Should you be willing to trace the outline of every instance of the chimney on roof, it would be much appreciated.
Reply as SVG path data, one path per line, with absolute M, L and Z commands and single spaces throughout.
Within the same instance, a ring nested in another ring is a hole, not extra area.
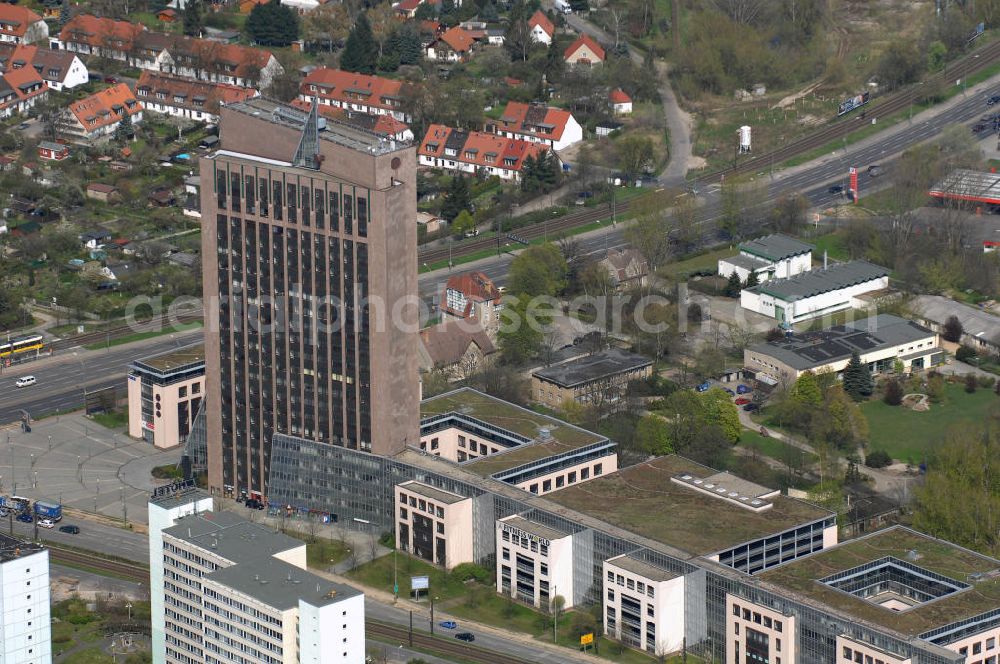
M 823 259 L 823 267 L 825 270 L 828 266 L 828 259 L 827 250 L 824 250 Z

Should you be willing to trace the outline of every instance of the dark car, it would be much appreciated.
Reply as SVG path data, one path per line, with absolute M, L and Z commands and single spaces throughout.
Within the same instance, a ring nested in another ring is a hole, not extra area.
M 989 106 L 996 105 L 994 104 L 1000 103 L 1000 95 L 994 95 L 986 99 L 986 104 Z
M 245 503 L 246 506 L 251 509 L 262 510 L 264 509 L 264 505 L 261 500 L 253 499 L 247 499 Z
M 474 642 L 475 638 L 474 634 L 467 632 L 455 634 L 455 638 L 467 642 Z
M 838 185 L 833 185 L 828 188 L 828 192 L 832 194 L 843 194 L 845 190 L 844 186 L 837 184 Z
M 16 517 L 18 521 L 25 523 L 33 523 L 33 518 L 31 514 L 23 513 Z
M 971 129 L 972 133 L 980 133 L 988 130 L 990 128 L 986 124 L 980 123 L 976 123 L 978 124 L 973 125 Z
M 59 531 L 62 532 L 75 535 L 80 533 L 80 527 L 73 525 L 66 525 L 59 528 Z
M 743 384 L 739 384 L 736 390 L 737 394 L 747 394 L 753 391 L 749 386 Z
M 753 412 L 759 410 L 759 405 L 754 403 L 749 403 L 743 406 L 743 410 L 746 412 Z

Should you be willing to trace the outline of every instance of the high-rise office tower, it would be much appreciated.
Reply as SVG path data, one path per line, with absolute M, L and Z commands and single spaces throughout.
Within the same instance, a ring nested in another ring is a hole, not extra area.
M 220 149 L 200 160 L 206 339 L 206 395 L 209 487 L 218 493 L 266 495 L 272 434 L 276 432 L 385 455 L 399 451 L 417 438 L 419 397 L 416 360 L 417 317 L 415 148 L 321 118 L 316 113 L 259 98 L 225 106 L 220 112 Z

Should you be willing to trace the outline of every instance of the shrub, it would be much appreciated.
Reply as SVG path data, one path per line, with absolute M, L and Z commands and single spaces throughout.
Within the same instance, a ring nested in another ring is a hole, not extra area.
M 463 563 L 455 567 L 452 571 L 453 576 L 463 582 L 470 580 L 474 580 L 480 583 L 487 584 L 491 583 L 493 577 L 493 573 L 483 566 L 473 563 Z
M 697 303 L 690 303 L 687 308 L 687 319 L 691 322 L 702 322 L 703 313 L 702 306 Z
M 970 373 L 965 376 L 965 392 L 971 394 L 975 392 L 978 387 L 978 383 L 977 379 L 975 375 Z
M 904 395 L 904 389 L 900 382 L 893 377 L 886 382 L 883 400 L 887 405 L 894 406 L 898 406 L 902 403 L 902 399 Z
M 976 358 L 977 354 L 975 350 L 967 346 L 962 345 L 957 350 L 955 356 L 958 361 L 967 362 Z
M 882 450 L 874 450 L 867 455 L 865 461 L 865 465 L 871 468 L 883 468 L 891 465 L 892 459 L 886 451 Z

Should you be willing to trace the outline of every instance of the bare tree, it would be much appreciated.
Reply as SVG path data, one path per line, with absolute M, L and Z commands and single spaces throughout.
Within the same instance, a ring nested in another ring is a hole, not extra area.
M 739 24 L 748 25 L 754 24 L 760 16 L 765 4 L 764 0 L 710 0 L 709 4 Z

